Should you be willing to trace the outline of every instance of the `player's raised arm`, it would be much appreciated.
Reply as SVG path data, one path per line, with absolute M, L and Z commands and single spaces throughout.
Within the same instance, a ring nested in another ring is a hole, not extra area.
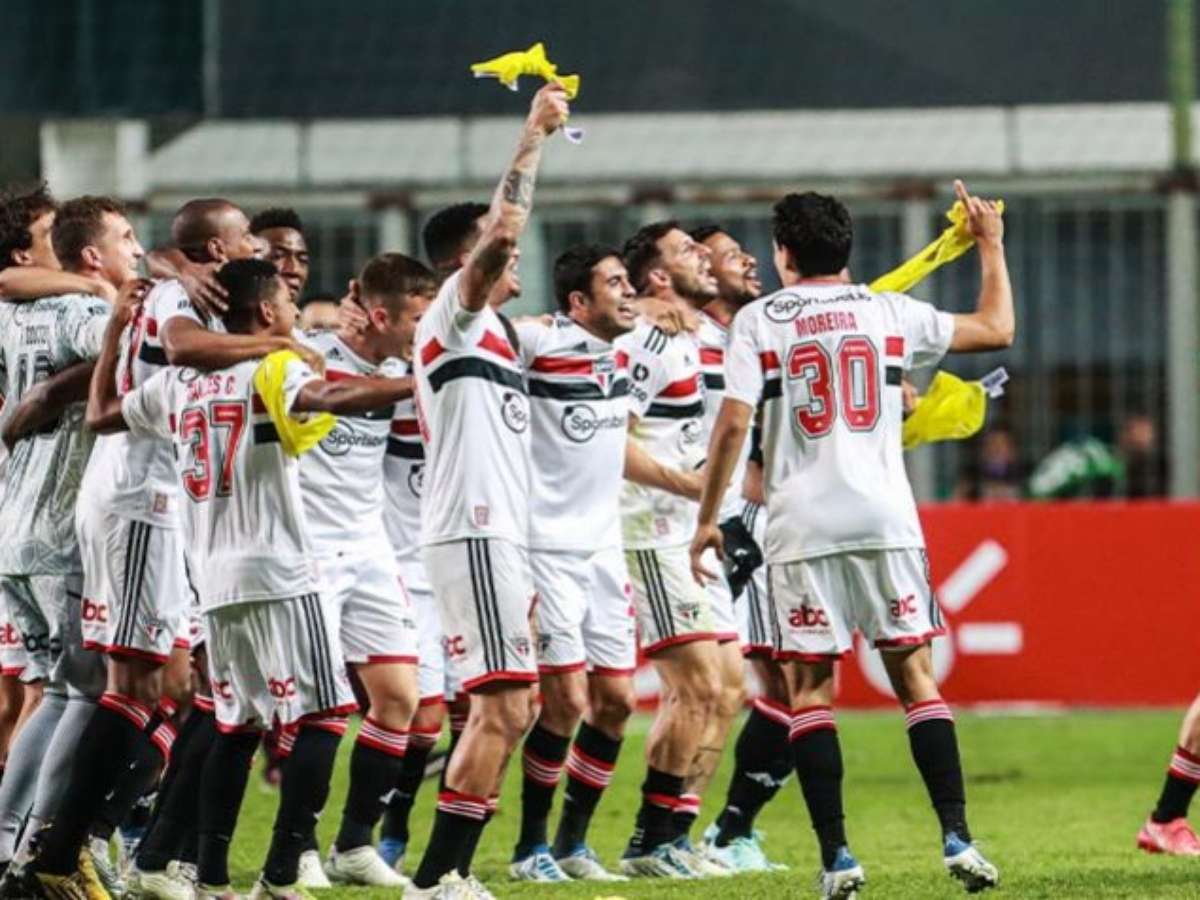
M 955 192 L 966 208 L 968 229 L 975 238 L 982 269 L 981 287 L 976 312 L 954 316 L 955 330 L 949 349 L 958 352 L 995 350 L 1011 346 L 1015 335 L 1015 318 L 1012 287 L 1007 267 L 1003 243 L 1004 225 L 1000 211 L 995 203 L 969 195 L 962 181 L 955 181 Z
M 112 313 L 107 322 L 99 355 L 96 360 L 87 400 L 85 423 L 90 430 L 100 433 L 108 433 L 125 430 L 127 426 L 121 412 L 121 399 L 118 393 L 116 371 L 120 354 L 120 343 L 122 333 L 132 317 L 135 306 L 143 300 L 152 285 L 149 281 L 137 279 L 123 286 L 116 299 Z
M 368 377 L 336 382 L 317 380 L 309 381 L 300 389 L 292 406 L 292 412 L 326 412 L 344 415 L 362 414 L 409 398 L 413 395 L 413 380 L 410 375 L 396 378 L 380 377 Z
M 465 264 L 460 277 L 461 302 L 468 311 L 477 312 L 484 307 L 491 287 L 509 261 L 529 218 L 538 169 L 545 140 L 567 119 L 568 107 L 565 90 L 558 84 L 550 83 L 538 91 L 533 100 L 515 156 L 498 184 L 481 237 Z

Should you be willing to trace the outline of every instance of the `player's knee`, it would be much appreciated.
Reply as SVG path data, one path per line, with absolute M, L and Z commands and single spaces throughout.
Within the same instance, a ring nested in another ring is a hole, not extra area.
M 636 709 L 636 697 L 631 680 L 620 686 L 608 686 L 605 690 L 595 692 L 591 699 L 592 705 L 589 711 L 591 720 L 596 727 L 609 734 L 621 734 L 626 723 Z
M 724 718 L 731 718 L 741 711 L 749 697 L 744 680 L 734 681 L 726 680 L 721 687 L 719 703 L 719 714 Z
M 543 694 L 539 718 L 556 733 L 570 734 L 588 710 L 588 701 L 585 684 L 569 684 L 551 693 Z
M 521 688 L 509 690 L 502 693 L 488 696 L 486 700 L 472 705 L 471 716 L 471 726 L 476 730 L 493 738 L 502 740 L 507 747 L 515 747 L 532 724 L 535 711 L 530 690 Z
M 674 700 L 696 714 L 709 715 L 714 714 L 721 695 L 722 687 L 719 672 L 712 666 L 702 666 L 689 671 L 686 678 L 680 680 L 673 693 Z

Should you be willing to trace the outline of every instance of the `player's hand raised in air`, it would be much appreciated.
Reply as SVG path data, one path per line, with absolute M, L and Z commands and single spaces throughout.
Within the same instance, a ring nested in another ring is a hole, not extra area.
M 709 524 L 698 526 L 689 550 L 692 575 L 696 582 L 703 587 L 718 579 L 718 574 L 706 568 L 702 561 L 702 557 L 709 548 L 713 549 L 719 561 L 724 561 L 723 534 L 717 524 Z
M 1003 240 L 1004 226 L 1002 215 L 996 202 L 983 199 L 969 194 L 962 180 L 955 180 L 954 187 L 956 197 L 963 203 L 967 216 L 967 228 L 978 243 L 1000 244 Z
M 529 127 L 538 129 L 548 136 L 562 126 L 569 116 L 569 106 L 565 89 L 557 83 L 548 83 L 534 95 L 527 121 Z
M 125 282 L 117 292 L 113 304 L 113 316 L 117 318 L 122 322 L 127 322 L 132 318 L 134 309 L 144 300 L 153 285 L 152 280 L 141 278 L 136 278 Z

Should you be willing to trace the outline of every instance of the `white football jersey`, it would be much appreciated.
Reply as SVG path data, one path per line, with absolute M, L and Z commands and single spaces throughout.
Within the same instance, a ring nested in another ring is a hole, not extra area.
M 670 337 L 650 322 L 641 321 L 633 332 L 618 339 L 615 346 L 626 358 L 630 382 L 630 413 L 639 420 L 629 436 L 661 464 L 681 470 L 692 470 L 702 465 L 706 450 L 703 425 L 704 405 L 698 339 L 685 331 Z M 690 543 L 695 530 L 696 502 L 653 488 L 626 482 L 620 495 L 624 545 L 627 550 L 672 547 Z
M 725 392 L 725 356 L 729 341 L 729 330 L 708 314 L 701 311 L 696 335 L 700 345 L 699 349 L 704 390 L 704 446 L 708 446 Z M 744 506 L 741 491 L 751 444 L 747 440 L 740 454 L 725 494 L 719 516 L 720 521 L 739 516 Z
M 862 284 L 799 284 L 753 302 L 737 314 L 726 362 L 726 396 L 753 406 L 763 400 L 764 487 L 768 503 L 767 561 L 781 563 L 856 550 L 923 548 L 924 540 L 902 457 L 902 373 L 907 369 L 935 364 L 948 350 L 954 331 L 953 316 L 899 293 L 875 293 Z
M 628 376 L 613 345 L 598 338 L 566 316 L 559 315 L 549 327 L 536 320 L 518 325 L 521 359 L 526 370 L 531 413 L 532 473 L 530 508 L 530 548 L 546 550 L 589 550 L 621 546 L 619 507 L 628 425 Z
M 37 434 L 17 444 L 6 464 L 6 486 L 0 514 L 0 574 L 27 575 L 59 575 L 81 571 L 74 521 L 77 496 L 94 438 L 83 426 L 84 403 L 68 406 L 60 417 Z M 80 362 L 97 358 L 111 311 L 108 304 L 90 295 L 63 295 L 20 304 L 0 303 L 0 391 L 9 409 L 15 408 L 30 387 Z
M 97 437 L 80 490 L 79 506 L 103 509 L 120 517 L 166 528 L 176 528 L 179 522 L 179 491 L 172 443 L 151 435 L 139 435 L 124 432 Z M 117 372 L 118 393 L 123 396 L 168 365 L 159 337 L 159 308 L 174 309 L 188 301 L 182 285 L 175 279 L 155 283 L 123 333 Z
M 174 440 L 177 450 L 177 469 L 182 490 L 183 523 L 187 538 L 190 570 L 204 611 L 236 603 L 296 597 L 319 591 L 300 483 L 298 460 L 284 453 L 277 430 L 252 382 L 260 360 L 249 360 L 227 369 L 206 373 L 187 368 L 166 368 L 123 397 L 121 413 L 133 433 Z M 303 385 L 319 378 L 308 366 L 295 359 L 287 364 L 283 389 L 285 409 L 290 409 Z
M 421 500 L 425 469 L 425 453 L 413 398 L 396 403 L 383 464 L 385 493 L 384 520 L 387 535 L 397 559 L 415 564 L 421 564 Z
M 501 538 L 523 547 L 528 538 L 530 463 L 529 405 L 519 361 L 497 313 L 489 307 L 471 313 L 461 305 L 458 272 L 447 279 L 417 327 L 414 366 L 417 390 L 417 409 L 426 452 L 425 497 L 435 499 L 422 505 L 422 543 L 427 545 L 468 538 Z
M 301 457 L 301 480 L 310 535 L 319 553 L 348 544 L 382 543 L 386 541 L 384 525 L 383 467 L 394 403 L 364 414 L 339 416 L 336 426 L 310 451 Z M 324 356 L 326 363 L 325 380 L 337 381 L 375 375 L 390 376 L 403 373 L 403 367 L 396 368 L 398 361 L 388 359 L 378 366 L 360 357 L 334 331 L 312 333 L 305 336 L 304 343 Z

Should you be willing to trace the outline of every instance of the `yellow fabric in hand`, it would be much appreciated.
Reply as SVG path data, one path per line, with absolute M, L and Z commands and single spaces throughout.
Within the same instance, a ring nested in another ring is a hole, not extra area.
M 294 418 L 286 411 L 285 385 L 287 365 L 291 361 L 301 362 L 299 355 L 289 350 L 278 350 L 264 358 L 254 373 L 253 380 L 255 390 L 262 399 L 267 412 L 278 433 L 281 444 L 286 454 L 297 458 L 318 444 L 336 425 L 337 417 L 329 413 L 318 413 L 307 415 L 303 421 Z
M 539 76 L 549 82 L 555 82 L 563 86 L 569 100 L 575 100 L 580 86 L 580 77 L 576 75 L 558 75 L 556 66 L 547 59 L 543 42 L 538 42 L 525 51 L 515 51 L 481 62 L 470 65 L 471 70 L 477 78 L 496 78 L 505 86 L 514 91 L 518 90 L 518 80 L 521 75 Z
M 918 253 L 891 271 L 881 276 L 870 284 L 871 290 L 879 292 L 903 292 L 907 291 L 944 264 L 959 258 L 976 243 L 966 226 L 966 211 L 961 201 L 956 200 L 952 207 L 946 212 L 946 217 L 951 223 L 937 238 Z M 1004 207 L 1002 199 L 996 202 L 1002 214 Z
M 986 416 L 987 394 L 983 385 L 977 381 L 967 382 L 945 371 L 938 371 L 927 392 L 917 400 L 914 412 L 904 421 L 902 431 L 903 449 L 908 450 L 923 444 L 946 440 L 961 440 L 972 436 L 982 428 Z

